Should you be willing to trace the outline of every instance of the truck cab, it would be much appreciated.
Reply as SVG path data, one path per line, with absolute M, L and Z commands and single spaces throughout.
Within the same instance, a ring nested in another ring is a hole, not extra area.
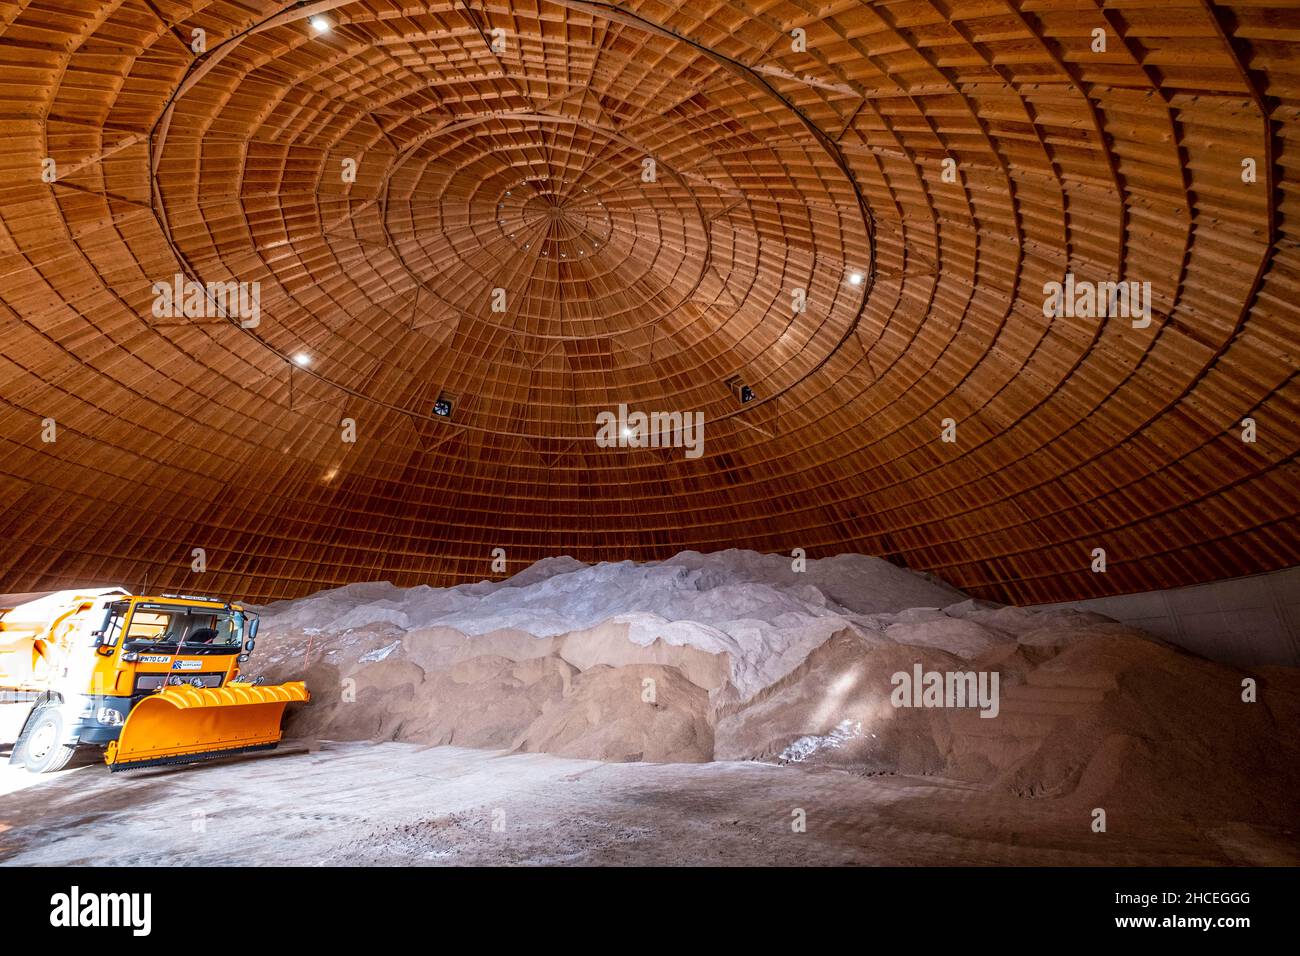
M 105 746 L 118 740 L 129 714 L 140 701 L 168 687 L 223 688 L 234 682 L 255 644 L 258 616 L 239 604 L 193 595 L 136 596 L 116 588 L 92 593 L 58 592 L 5 611 L 0 617 L 0 688 L 30 700 L 33 705 L 10 759 L 38 773 L 62 768 L 82 744 Z
M 115 739 L 132 706 L 164 686 L 222 687 L 239 677 L 239 666 L 254 648 L 258 617 L 241 606 L 200 597 L 166 595 L 159 597 L 131 597 L 105 603 L 103 618 L 90 634 L 95 654 L 83 714 L 94 714 L 94 720 L 82 722 L 81 742 L 103 744 Z

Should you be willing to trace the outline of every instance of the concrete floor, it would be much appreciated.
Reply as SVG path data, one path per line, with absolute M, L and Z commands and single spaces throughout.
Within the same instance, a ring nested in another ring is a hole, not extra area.
M 538 755 L 501 755 L 449 747 L 356 743 L 326 746 L 313 754 L 301 749 L 192 767 L 113 775 L 92 763 L 0 797 L 0 864 L 100 864 L 528 864 L 1189 864 L 1297 862 L 1282 836 L 1240 826 L 1206 834 L 1173 826 L 1094 836 L 1077 817 L 1046 801 L 999 800 L 942 780 L 898 777 L 867 779 L 754 764 L 610 765 Z M 791 831 L 794 809 L 807 812 L 807 833 Z
M 93 751 L 59 774 L 38 776 L 0 762 L 0 865 L 92 865 L 751 864 L 778 865 L 818 864 L 1066 864 L 1171 865 L 1300 863 L 1294 833 L 1236 824 L 1205 828 L 1166 819 L 1112 819 L 1109 834 L 1091 834 L 1087 809 L 1056 800 L 1034 800 L 991 794 L 951 781 L 918 777 L 865 777 L 751 763 L 686 765 L 606 764 L 534 754 L 505 755 L 475 750 L 396 743 L 321 744 L 314 749 L 292 741 L 274 753 L 110 775 Z M 11 739 L 12 715 L 0 714 L 0 740 Z M 791 830 L 797 809 L 806 811 L 806 833 Z

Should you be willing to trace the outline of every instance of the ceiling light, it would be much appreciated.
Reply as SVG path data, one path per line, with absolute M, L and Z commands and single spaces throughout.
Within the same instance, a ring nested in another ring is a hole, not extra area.
M 858 272 L 852 272 L 849 277 L 849 281 L 851 285 L 857 286 L 862 284 L 864 276 Z
M 308 354 L 300 352 L 294 356 L 294 362 L 301 367 L 306 367 L 310 365 L 312 360 Z
M 318 33 L 328 33 L 331 29 L 331 24 L 325 17 L 317 15 L 310 18 L 309 23 L 312 29 Z

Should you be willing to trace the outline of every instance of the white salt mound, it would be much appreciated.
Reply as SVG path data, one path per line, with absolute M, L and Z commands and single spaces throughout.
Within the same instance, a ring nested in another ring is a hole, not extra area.
M 687 551 L 663 562 L 582 564 L 569 557 L 543 559 L 510 579 L 438 589 L 423 586 L 404 590 L 385 583 L 350 585 L 296 600 L 278 602 L 262 607 L 263 633 L 284 633 L 312 628 L 327 636 L 383 622 L 405 632 L 441 626 L 471 637 L 509 630 L 550 638 L 607 624 L 626 625 L 628 640 L 645 646 L 657 640 L 730 656 L 733 684 L 747 697 L 790 671 L 812 650 L 845 626 L 878 633 L 892 614 L 923 605 L 939 608 L 965 598 L 961 592 L 873 557 L 849 554 L 807 561 L 805 572 L 795 572 L 789 557 L 733 550 L 708 555 Z
M 264 607 L 256 661 L 269 681 L 305 678 L 314 696 L 310 706 L 292 709 L 285 731 L 292 736 L 414 741 L 617 761 L 677 762 L 752 759 L 865 773 L 941 774 L 1021 798 L 1059 798 L 1153 812 L 1185 812 L 1201 818 L 1267 821 L 1300 817 L 1300 763 L 1291 730 L 1300 718 L 1300 674 L 1291 668 L 1260 669 L 1260 702 L 1242 704 L 1242 672 L 1192 656 L 1098 614 L 1067 611 L 1036 612 L 973 599 L 941 582 L 859 554 L 810 561 L 797 573 L 787 557 L 735 550 L 712 554 L 684 552 L 664 562 L 583 564 L 567 557 L 546 559 L 507 580 L 441 588 L 356 584 Z M 891 703 L 892 678 L 919 665 L 926 671 L 998 673 L 1000 708 L 991 720 L 968 708 L 898 708 Z

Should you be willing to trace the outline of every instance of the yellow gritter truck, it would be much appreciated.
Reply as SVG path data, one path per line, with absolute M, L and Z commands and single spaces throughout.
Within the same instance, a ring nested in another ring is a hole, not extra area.
M 137 596 L 116 587 L 0 596 L 0 702 L 20 702 L 32 705 L 9 760 L 37 773 L 62 769 L 80 745 L 104 746 L 106 763 L 112 771 L 180 763 L 275 747 L 281 737 L 281 720 L 286 704 L 310 700 L 304 682 L 267 686 L 239 678 L 240 669 L 254 649 L 259 617 L 239 604 L 189 595 Z

